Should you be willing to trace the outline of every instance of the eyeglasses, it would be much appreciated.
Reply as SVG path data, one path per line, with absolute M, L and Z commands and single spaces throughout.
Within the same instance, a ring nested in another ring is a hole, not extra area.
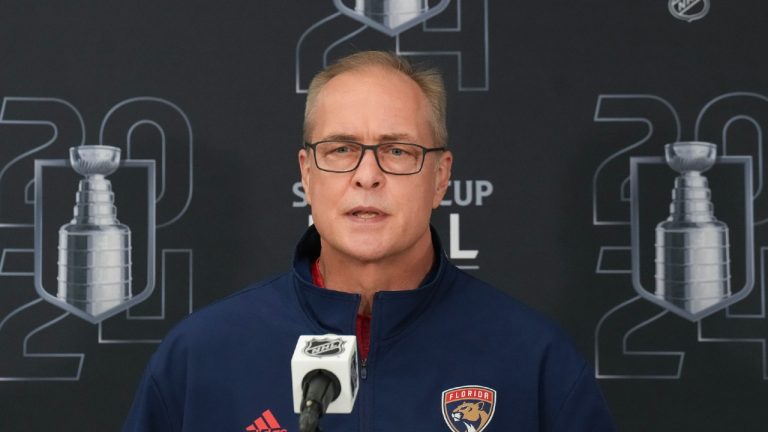
M 367 150 L 373 151 L 378 166 L 385 173 L 396 175 L 410 175 L 418 173 L 422 170 L 425 158 L 427 153 L 448 150 L 444 147 L 428 148 L 413 143 L 387 142 L 374 145 L 366 145 L 353 141 L 333 140 L 310 143 L 304 143 L 305 147 L 312 149 L 314 154 L 315 165 L 321 170 L 329 172 L 340 173 L 350 172 L 356 170 L 360 164 Z

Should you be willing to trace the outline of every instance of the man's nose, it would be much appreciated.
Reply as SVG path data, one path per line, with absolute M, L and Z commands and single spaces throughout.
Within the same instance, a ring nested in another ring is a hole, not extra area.
M 366 188 L 378 188 L 383 182 L 385 177 L 378 164 L 373 150 L 369 151 L 364 151 L 361 161 L 354 173 L 355 186 Z

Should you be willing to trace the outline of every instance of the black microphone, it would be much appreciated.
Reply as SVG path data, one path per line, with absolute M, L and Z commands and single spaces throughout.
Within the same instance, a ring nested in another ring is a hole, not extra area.
M 313 432 L 320 431 L 319 426 L 319 420 L 325 413 L 327 408 L 330 403 L 338 398 L 341 390 L 341 386 L 337 377 L 333 374 L 326 370 L 320 369 L 316 369 L 307 374 L 303 380 L 302 387 L 304 397 L 302 401 L 299 422 L 301 432 Z

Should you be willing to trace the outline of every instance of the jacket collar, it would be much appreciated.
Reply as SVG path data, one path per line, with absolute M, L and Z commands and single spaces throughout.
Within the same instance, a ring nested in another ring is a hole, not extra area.
M 361 299 L 360 295 L 338 291 L 334 291 L 332 287 L 320 288 L 313 284 L 309 266 L 320 255 L 320 237 L 315 227 L 311 225 L 296 247 L 293 266 L 294 290 L 299 304 L 317 332 L 354 335 L 358 306 Z M 420 286 L 410 290 L 377 292 L 374 296 L 372 314 L 371 341 L 388 339 L 397 336 L 420 316 L 443 287 L 442 280 L 454 276 L 455 268 L 448 260 L 444 253 L 438 236 L 434 228 L 430 226 L 436 262 Z

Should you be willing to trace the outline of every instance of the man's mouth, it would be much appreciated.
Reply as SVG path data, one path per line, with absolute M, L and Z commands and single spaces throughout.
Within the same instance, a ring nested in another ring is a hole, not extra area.
M 347 214 L 363 220 L 367 220 L 372 219 L 385 215 L 385 213 L 378 209 L 374 208 L 357 208 L 350 210 Z

